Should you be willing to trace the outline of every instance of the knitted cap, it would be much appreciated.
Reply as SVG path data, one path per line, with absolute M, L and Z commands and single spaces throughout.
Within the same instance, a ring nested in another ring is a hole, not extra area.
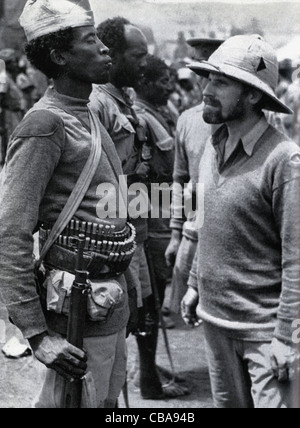
M 95 24 L 93 12 L 91 10 L 88 0 L 69 1 L 67 0 L 28 0 L 19 21 L 25 32 L 28 42 L 39 37 L 69 28 L 73 28 L 87 26 L 94 26 Z

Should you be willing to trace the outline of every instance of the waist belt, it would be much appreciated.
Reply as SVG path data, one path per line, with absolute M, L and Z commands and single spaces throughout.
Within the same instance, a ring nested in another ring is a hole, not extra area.
M 91 279 L 105 279 L 119 276 L 126 271 L 136 250 L 136 232 L 134 226 L 128 222 L 123 230 L 117 232 L 115 226 L 80 221 L 73 218 L 70 223 L 58 238 L 45 257 L 44 262 L 46 267 L 67 271 L 73 274 L 75 273 L 77 250 L 78 244 L 76 238 L 80 235 L 85 235 L 85 247 L 84 254 L 85 268 L 89 273 Z M 51 225 L 43 223 L 39 228 L 40 240 L 40 247 L 42 249 L 51 232 Z

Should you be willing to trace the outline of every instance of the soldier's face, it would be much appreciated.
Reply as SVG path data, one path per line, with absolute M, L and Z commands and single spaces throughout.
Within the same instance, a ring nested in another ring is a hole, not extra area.
M 240 83 L 217 74 L 211 73 L 209 79 L 208 83 L 203 93 L 205 106 L 204 109 L 203 117 L 205 121 L 210 124 L 220 124 L 243 119 L 246 113 L 245 94 L 245 87 Z
M 109 50 L 99 39 L 95 28 L 91 26 L 74 28 L 74 39 L 72 48 L 68 52 L 64 52 L 64 56 L 66 60 L 66 66 L 68 74 L 73 79 L 87 83 L 103 84 L 109 82 L 109 74 L 111 66 L 111 59 L 108 54 Z
M 130 87 L 134 87 L 141 77 L 142 77 L 146 62 L 148 51 L 147 40 L 141 31 L 137 28 L 131 25 L 125 26 L 126 51 L 114 58 L 114 64 L 112 72 L 114 76 L 113 80 L 117 82 L 119 86 Z
M 163 106 L 167 104 L 169 98 L 172 91 L 172 86 L 171 82 L 170 73 L 167 69 L 162 75 L 153 82 L 148 82 L 145 95 L 149 102 L 157 106 Z

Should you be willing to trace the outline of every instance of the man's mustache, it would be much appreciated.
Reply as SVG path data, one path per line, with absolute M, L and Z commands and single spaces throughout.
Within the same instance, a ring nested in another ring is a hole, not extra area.
M 219 101 L 211 97 L 205 96 L 204 97 L 204 103 L 209 106 L 216 107 L 220 107 L 221 105 Z

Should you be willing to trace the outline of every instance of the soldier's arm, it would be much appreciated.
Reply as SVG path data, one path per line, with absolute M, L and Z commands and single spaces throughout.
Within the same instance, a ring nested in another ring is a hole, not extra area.
M 86 369 L 86 356 L 84 352 L 71 345 L 64 339 L 57 337 L 53 337 L 48 334 L 47 327 L 39 297 L 37 293 L 34 275 L 33 244 L 33 233 L 38 222 L 39 208 L 49 182 L 61 157 L 64 146 L 65 136 L 64 127 L 59 117 L 48 111 L 39 111 L 29 115 L 16 130 L 9 145 L 5 174 L 1 175 L 0 212 L 0 287 L 1 297 L 7 307 L 11 321 L 22 331 L 24 337 L 28 339 L 37 359 L 48 367 L 55 370 L 62 376 L 71 381 L 75 377 L 82 377 Z
M 7 165 L 1 176 L 0 199 L 0 285 L 1 297 L 7 307 L 11 320 L 22 332 L 26 339 L 48 331 L 35 285 L 33 251 L 33 234 L 38 222 L 40 204 L 43 198 L 48 183 L 60 159 L 64 142 L 64 131 L 61 121 L 50 112 L 42 111 L 32 113 L 19 125 L 10 142 L 7 155 Z

